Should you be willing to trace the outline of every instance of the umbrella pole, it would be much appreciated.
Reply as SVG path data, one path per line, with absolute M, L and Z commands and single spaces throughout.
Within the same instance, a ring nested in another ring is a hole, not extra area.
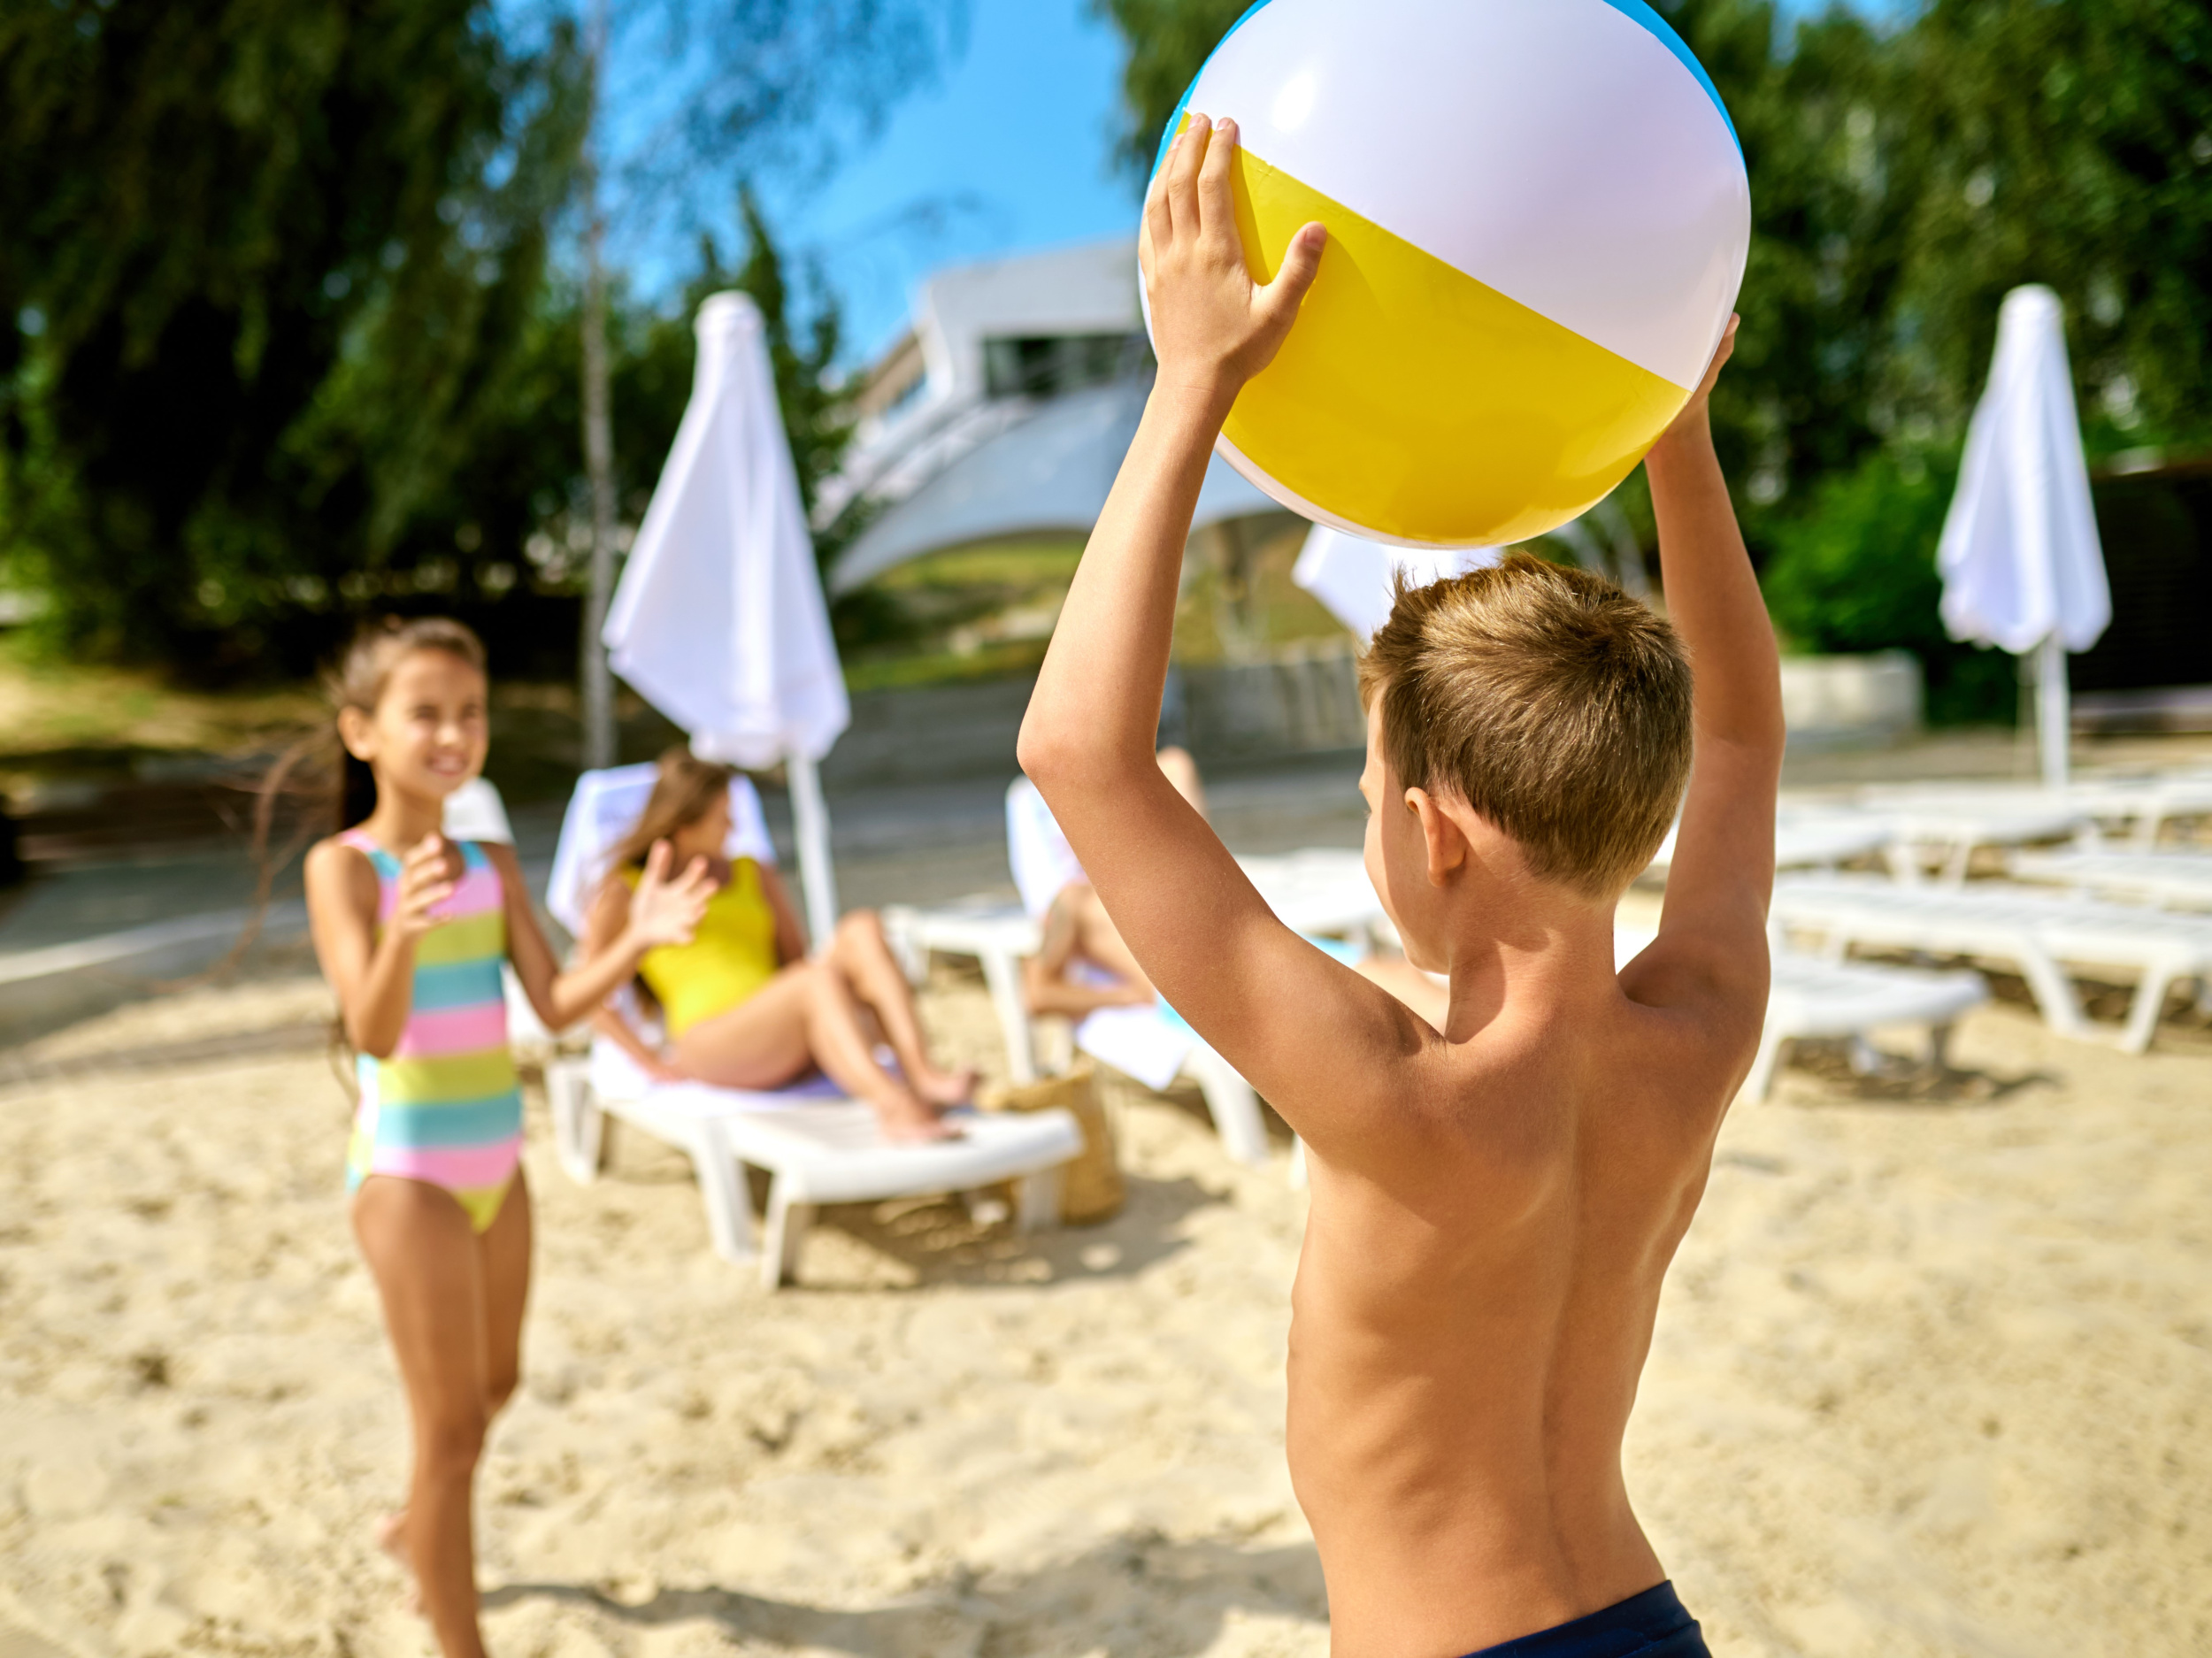
M 2045 638 L 2038 647 L 2038 721 L 2044 785 L 2050 789 L 2064 789 L 2070 781 L 2070 702 L 2067 653 L 2062 638 L 2055 632 Z
M 796 749 L 787 756 L 787 775 L 794 814 L 794 825 L 810 935 L 815 951 L 826 948 L 833 933 L 840 913 L 829 845 L 828 820 L 815 760 Z

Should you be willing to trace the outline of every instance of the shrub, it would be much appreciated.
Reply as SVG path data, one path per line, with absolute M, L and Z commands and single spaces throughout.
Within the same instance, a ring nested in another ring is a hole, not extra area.
M 1928 717 L 1933 724 L 2011 723 L 2017 715 L 2017 664 L 2008 654 L 1952 641 L 1940 618 L 1936 549 L 1955 482 L 1957 458 L 1877 452 L 1849 472 L 1832 475 L 1816 487 L 1801 514 L 1772 524 L 1769 537 L 1772 549 L 1761 579 L 1773 619 L 1792 647 L 1811 652 L 1847 654 L 1904 649 L 1919 659 L 1926 682 Z

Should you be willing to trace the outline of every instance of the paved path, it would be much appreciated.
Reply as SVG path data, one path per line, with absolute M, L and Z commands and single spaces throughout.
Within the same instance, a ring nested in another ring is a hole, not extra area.
M 238 938 L 253 901 L 257 873 L 243 848 L 209 846 L 79 864 L 42 873 L 0 910 L 0 1045 L 152 990 L 161 982 L 199 972 L 223 957 Z M 829 800 L 841 900 L 847 908 L 944 902 L 979 892 L 1012 895 L 1003 843 L 1003 797 L 1010 776 L 838 793 Z M 1356 846 L 1363 831 L 1356 757 L 1339 756 L 1317 762 L 1216 779 L 1211 790 L 1216 821 L 1239 853 L 1279 852 L 1308 845 Z M 297 863 L 276 878 L 264 947 L 254 963 L 265 971 L 296 971 L 306 960 Z M 510 813 L 526 871 L 541 889 L 557 839 L 561 806 L 550 803 L 521 807 Z M 787 796 L 772 791 L 764 800 L 772 829 L 787 864 L 793 848 Z

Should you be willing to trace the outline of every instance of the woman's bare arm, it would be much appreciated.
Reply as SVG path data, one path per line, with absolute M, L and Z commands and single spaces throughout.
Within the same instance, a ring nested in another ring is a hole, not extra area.
M 775 944 L 779 963 L 786 966 L 806 958 L 810 950 L 805 924 L 788 887 L 775 867 L 764 863 L 756 863 L 762 890 L 775 918 Z

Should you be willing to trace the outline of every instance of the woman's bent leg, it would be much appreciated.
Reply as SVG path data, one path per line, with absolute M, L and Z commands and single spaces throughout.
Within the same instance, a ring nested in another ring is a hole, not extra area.
M 1153 992 L 1148 978 L 1123 939 L 1094 887 L 1087 884 L 1070 887 L 1063 895 L 1075 922 L 1074 953 L 1103 969 L 1129 987 L 1133 994 L 1148 1000 Z
M 1055 899 L 1043 919 L 1040 951 L 1022 963 L 1025 1002 L 1031 1016 L 1056 1015 L 1079 1019 L 1101 1008 L 1141 1005 L 1152 998 L 1151 989 L 1140 972 L 1133 983 L 1119 979 L 1110 984 L 1079 982 L 1071 972 L 1079 957 L 1096 961 L 1084 951 L 1087 910 L 1097 920 L 1103 920 L 1102 908 L 1090 886 L 1078 883 L 1064 888 Z M 1092 925 L 1093 944 L 1097 943 L 1098 926 Z M 1126 964 L 1134 971 L 1133 959 Z
M 672 1057 L 678 1071 L 718 1086 L 763 1089 L 781 1086 L 816 1064 L 844 1091 L 873 1105 L 893 1138 L 942 1138 L 935 1112 L 902 1083 L 877 1064 L 859 1007 L 840 973 L 822 963 L 806 963 L 787 967 L 758 993 L 736 1007 L 691 1027 L 674 1041 Z
M 1157 751 L 1156 759 L 1160 768 L 1171 783 L 1202 817 L 1209 816 L 1201 775 L 1194 759 L 1186 748 L 1171 745 Z
M 964 1102 L 972 1094 L 976 1077 L 972 1071 L 955 1074 L 938 1068 L 930 1055 L 911 988 L 890 950 L 875 911 L 856 910 L 845 916 L 836 928 L 827 957 L 856 997 L 873 1011 L 913 1090 L 932 1104 L 950 1105 Z
M 472 1481 L 486 1432 L 486 1295 L 476 1239 L 458 1202 L 441 1188 L 410 1180 L 373 1174 L 364 1182 L 352 1207 L 355 1233 L 378 1287 L 396 1362 L 407 1392 L 413 1441 L 413 1465 L 403 1534 L 421 1601 L 444 1658 L 481 1658 L 472 1523 Z

